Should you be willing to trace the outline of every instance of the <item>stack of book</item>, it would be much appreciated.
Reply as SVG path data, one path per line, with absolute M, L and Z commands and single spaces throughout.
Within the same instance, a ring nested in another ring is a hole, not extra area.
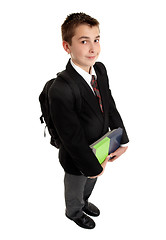
M 117 150 L 120 146 L 123 130 L 122 128 L 118 128 L 108 132 L 102 137 L 94 143 L 90 145 L 90 147 L 96 156 L 100 164 L 102 164 L 108 155 L 112 153 Z

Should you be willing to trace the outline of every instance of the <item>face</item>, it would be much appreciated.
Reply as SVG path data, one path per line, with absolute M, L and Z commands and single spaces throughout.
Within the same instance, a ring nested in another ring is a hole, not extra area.
M 72 39 L 72 43 L 71 45 L 63 40 L 63 46 L 64 48 L 71 56 L 72 61 L 78 66 L 82 68 L 84 70 L 88 72 L 89 72 L 91 66 L 93 66 L 98 57 L 100 53 L 100 44 L 99 42 L 100 38 L 99 27 L 97 26 L 79 25 L 75 30 L 75 34 Z

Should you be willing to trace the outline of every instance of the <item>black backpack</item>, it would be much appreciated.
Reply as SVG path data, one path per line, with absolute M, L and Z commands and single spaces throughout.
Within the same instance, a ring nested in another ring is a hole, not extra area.
M 41 108 L 42 114 L 40 118 L 41 123 L 45 123 L 46 124 L 45 129 L 47 126 L 48 130 L 48 131 L 51 137 L 50 142 L 50 144 L 59 149 L 60 145 L 61 142 L 55 127 L 52 121 L 50 112 L 49 105 L 48 92 L 51 86 L 57 78 L 56 78 L 49 80 L 45 85 L 39 97 L 39 100 Z M 63 71 L 57 74 L 58 79 L 59 77 L 65 80 L 69 85 L 70 86 L 75 97 L 76 103 L 76 109 L 78 113 L 81 111 L 81 98 L 80 91 L 78 87 L 72 78 L 67 74 L 66 70 Z M 44 132 L 44 136 L 46 136 L 45 130 Z

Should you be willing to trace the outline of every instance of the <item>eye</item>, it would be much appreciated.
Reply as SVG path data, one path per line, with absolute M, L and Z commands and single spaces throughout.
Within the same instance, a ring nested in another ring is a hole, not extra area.
M 83 39 L 82 44 L 86 44 L 87 42 L 88 41 L 84 40 Z
M 99 39 L 95 39 L 94 41 L 95 43 L 99 43 Z

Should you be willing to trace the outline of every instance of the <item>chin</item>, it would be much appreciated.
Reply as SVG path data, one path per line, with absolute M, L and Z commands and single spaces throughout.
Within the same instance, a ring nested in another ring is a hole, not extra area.
M 87 60 L 90 65 L 90 66 L 94 65 L 97 59 L 98 58 L 89 59 L 88 57 L 88 60 Z

